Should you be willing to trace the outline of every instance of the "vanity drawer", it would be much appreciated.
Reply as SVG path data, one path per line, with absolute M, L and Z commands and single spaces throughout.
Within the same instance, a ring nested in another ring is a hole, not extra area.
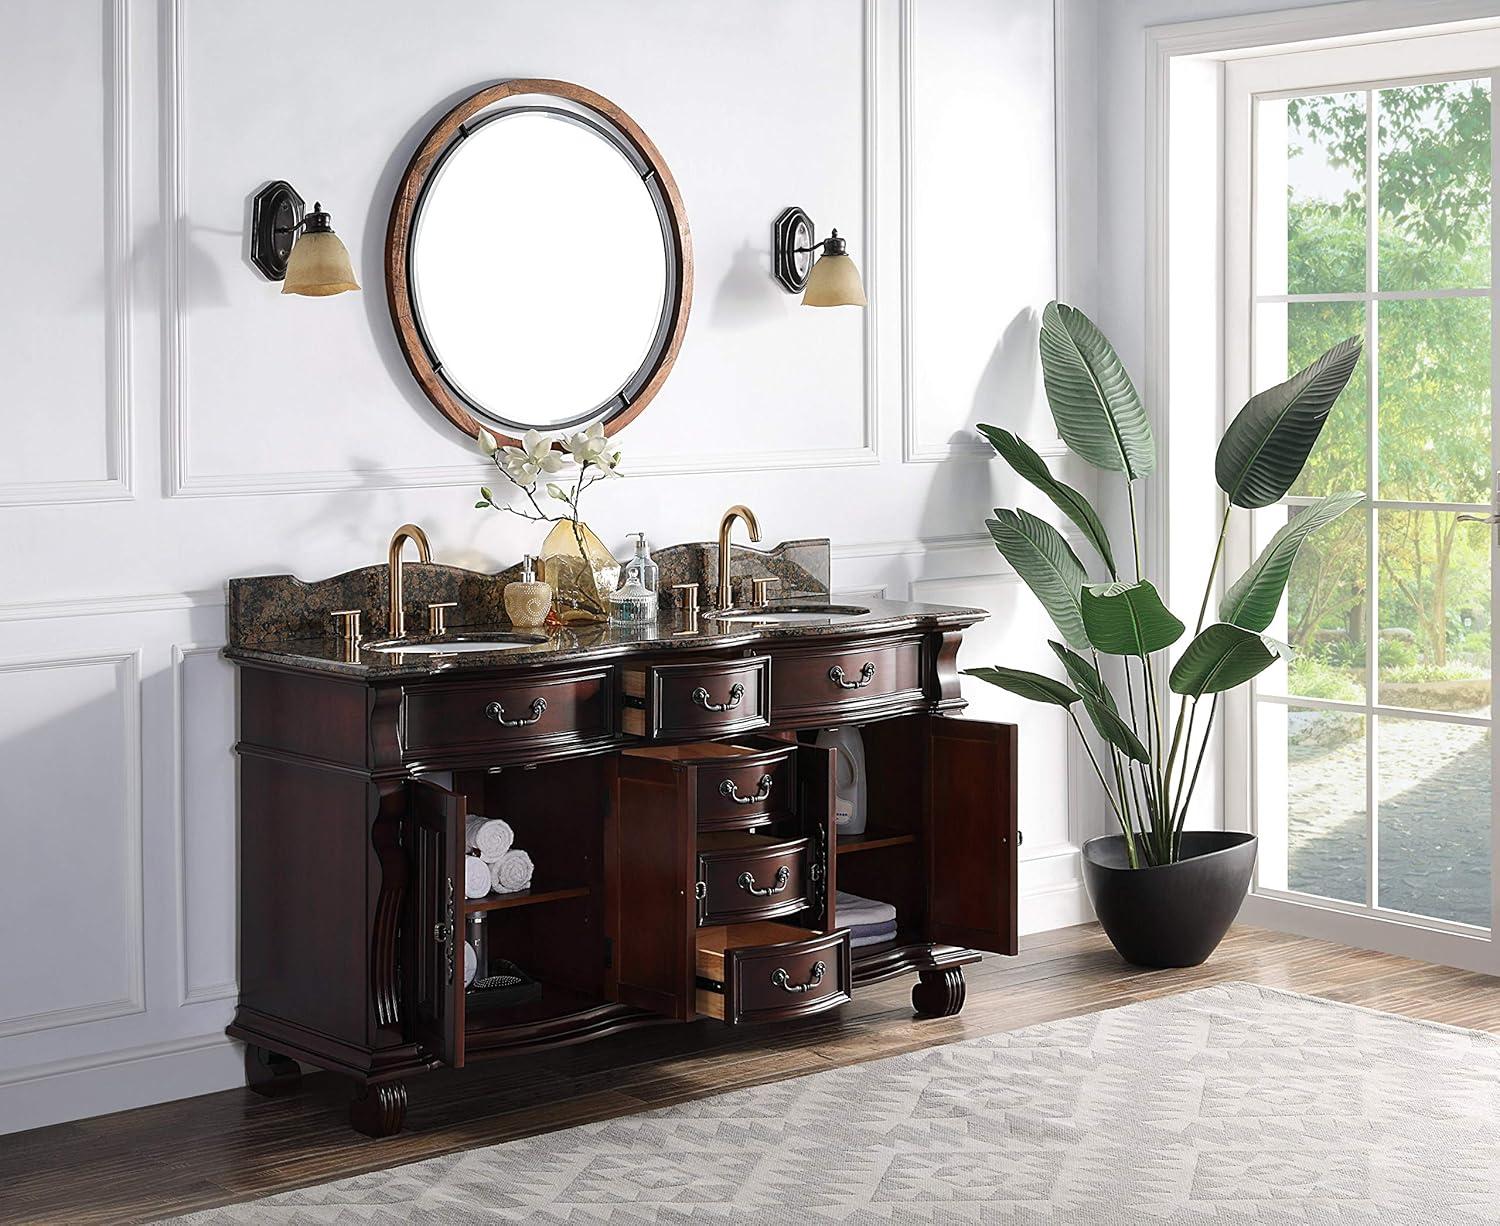
M 809 841 L 806 837 L 787 840 L 747 833 L 711 833 L 698 835 L 697 880 L 699 926 L 716 925 L 774 918 L 807 909 L 812 886 L 809 869 Z
M 882 706 L 909 698 L 914 704 L 923 700 L 921 639 L 911 638 L 864 645 L 847 645 L 810 651 L 789 651 L 777 654 L 777 687 L 772 715 L 778 725 L 835 719 L 871 706 Z
M 621 758 L 630 760 L 633 774 L 656 782 L 689 802 L 692 827 L 699 832 L 744 830 L 795 814 L 799 807 L 798 757 L 801 750 L 797 743 L 765 737 L 748 736 L 725 741 L 633 747 L 624 751 Z
M 609 737 L 614 706 L 613 674 L 608 668 L 560 678 L 510 679 L 482 682 L 449 682 L 439 685 L 407 687 L 403 709 L 403 744 L 406 755 L 518 749 L 533 751 L 554 744 L 563 745 Z
M 850 981 L 850 943 L 847 929 L 824 934 L 773 922 L 760 922 L 699 929 L 697 940 L 696 967 L 697 980 L 696 1003 L 697 1013 L 733 1024 L 779 1020 L 812 1014 L 848 1002 Z
M 621 668 L 624 703 L 621 724 L 627 734 L 648 739 L 667 740 L 725 735 L 768 726 L 770 705 L 770 657 L 749 656 L 725 660 L 699 660 Z

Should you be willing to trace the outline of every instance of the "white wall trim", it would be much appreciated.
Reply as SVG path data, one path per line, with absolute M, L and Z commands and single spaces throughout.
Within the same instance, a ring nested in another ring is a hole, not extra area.
M 222 588 L 181 593 L 133 594 L 114 596 L 81 597 L 49 601 L 0 603 L 0 623 L 65 618 L 172 612 L 212 607 L 224 607 L 227 596 Z
M 123 651 L 0 660 L 0 673 L 113 665 L 123 673 L 118 691 L 122 702 L 122 761 L 124 769 L 122 804 L 125 855 L 119 866 L 126 883 L 126 902 L 120 923 L 129 936 L 128 990 L 124 996 L 111 1000 L 0 1018 L 0 1038 L 41 1030 L 132 1015 L 145 1011 L 145 960 L 146 926 L 143 869 L 143 820 L 141 662 L 140 648 Z M 58 899 L 58 906 L 66 905 L 66 899 Z
M 482 482 L 491 469 L 481 461 L 422 467 L 206 474 L 192 472 L 189 451 L 191 409 L 188 393 L 189 314 L 188 257 L 188 162 L 184 124 L 187 98 L 184 0 L 165 0 L 162 39 L 162 197 L 167 211 L 163 285 L 166 492 L 169 497 L 222 497 L 458 486 Z M 864 382 L 860 442 L 856 446 L 630 457 L 625 475 L 677 475 L 879 465 L 880 457 L 878 318 L 878 150 L 878 0 L 862 0 L 862 149 L 863 275 L 869 301 L 863 317 L 862 361 Z
M 993 460 L 995 453 L 990 445 L 979 437 L 936 444 L 921 441 L 915 379 L 915 314 L 913 300 L 915 228 L 913 223 L 912 190 L 915 153 L 916 73 L 913 53 L 916 31 L 916 0 L 900 0 L 898 74 L 899 122 L 899 161 L 900 329 L 903 459 L 906 464 L 939 463 L 951 460 Z M 1060 219 L 1062 215 L 1061 165 L 1054 142 L 1054 178 L 1055 184 L 1054 243 L 1059 263 L 1053 278 L 1060 285 L 1062 250 Z M 1060 458 L 1068 453 L 1061 439 L 1053 437 L 1035 448 L 1045 458 Z M 1054 0 L 1053 47 L 1054 101 L 1058 67 L 1057 4 Z M 1054 135 L 1060 113 L 1054 108 Z
M 133 162 L 132 137 L 131 6 L 128 0 L 111 0 L 104 11 L 108 111 L 105 125 L 108 138 L 105 211 L 105 382 L 104 386 L 106 477 L 0 484 L 0 506 L 25 506 L 120 501 L 133 499 L 132 291 L 131 258 L 133 231 L 132 208 Z
M 171 650 L 172 710 L 172 820 L 176 867 L 174 876 L 177 932 L 177 964 L 178 1005 L 183 1006 L 236 998 L 239 992 L 238 976 L 222 982 L 196 985 L 188 981 L 190 926 L 187 911 L 187 859 L 185 797 L 187 758 L 184 741 L 185 715 L 185 663 L 189 658 L 202 655 L 218 655 L 223 643 L 173 643 Z M 235 943 L 237 962 L 238 940 L 238 919 L 236 906 Z

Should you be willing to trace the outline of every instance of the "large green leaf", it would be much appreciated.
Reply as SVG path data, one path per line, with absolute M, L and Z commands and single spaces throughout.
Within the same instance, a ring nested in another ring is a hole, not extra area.
M 1298 551 L 1308 535 L 1334 521 L 1364 499 L 1363 493 L 1346 493 L 1326 496 L 1302 509 L 1275 533 L 1254 563 L 1228 590 L 1219 607 L 1219 620 L 1254 631 L 1264 631 L 1274 618 Z
M 1032 701 L 1067 707 L 1078 701 L 1080 696 L 1063 683 L 1044 675 L 1025 671 L 998 667 L 982 667 L 962 670 L 967 675 L 973 676 Z
M 1074 452 L 1099 468 L 1123 472 L 1131 480 L 1149 475 L 1155 466 L 1155 445 L 1147 415 L 1127 370 L 1102 332 L 1079 310 L 1054 301 L 1044 309 L 1039 344 L 1045 389 L 1059 434 Z
M 1196 696 L 1228 690 L 1253 678 L 1279 659 L 1290 658 L 1292 650 L 1288 645 L 1273 638 L 1242 627 L 1223 623 L 1214 623 L 1196 636 L 1172 670 L 1169 680 L 1170 688 L 1178 694 Z
M 1024 510 L 1017 512 L 996 508 L 995 518 L 986 522 L 996 546 L 1042 604 L 1067 642 L 1077 647 L 1089 646 L 1079 606 L 1080 593 L 1087 579 L 1083 566 L 1062 536 L 1049 524 Z
M 1221 439 L 1216 458 L 1216 480 L 1233 505 L 1248 508 L 1264 507 L 1284 496 L 1297 479 L 1333 405 L 1348 382 L 1361 356 L 1362 340 L 1351 335 L 1288 380 L 1252 397 L 1235 417 Z
M 1072 487 L 1055 479 L 1041 456 L 1023 440 L 1011 432 L 986 424 L 979 424 L 978 429 L 1018 474 L 1043 492 L 1074 523 L 1100 554 L 1111 576 L 1117 573 L 1108 537 L 1102 521 L 1084 495 Z
M 1142 656 L 1169 646 L 1181 636 L 1186 627 L 1165 606 L 1153 585 L 1145 580 L 1133 584 L 1119 583 L 1086 585 L 1081 596 L 1081 610 L 1089 642 L 1098 650 L 1109 654 Z
M 1095 667 L 1082 656 L 1060 643 L 1049 639 L 1049 646 L 1060 660 L 1071 681 L 1080 694 L 1094 697 L 1113 711 L 1118 711 L 1116 701 Z
M 1080 698 L 1095 727 L 1104 738 L 1131 758 L 1142 763 L 1151 761 L 1149 751 L 1126 722 L 1109 706 L 1090 694 L 1081 694 Z

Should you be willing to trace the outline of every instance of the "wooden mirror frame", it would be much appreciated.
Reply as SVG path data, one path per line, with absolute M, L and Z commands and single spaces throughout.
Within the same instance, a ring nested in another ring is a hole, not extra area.
M 479 421 L 440 373 L 429 352 L 416 317 L 409 266 L 411 237 L 424 190 L 463 124 L 495 103 L 519 95 L 552 95 L 594 112 L 627 141 L 657 180 L 665 207 L 664 229 L 671 242 L 674 275 L 669 290 L 668 326 L 635 375 L 646 374 L 637 391 L 603 420 L 606 434 L 612 435 L 636 418 L 657 393 L 675 362 L 684 334 L 692 300 L 693 260 L 690 230 L 678 188 L 659 150 L 639 126 L 608 99 L 576 84 L 550 79 L 513 79 L 482 89 L 454 106 L 425 137 L 402 176 L 392 207 L 385 248 L 387 298 L 397 338 L 412 374 L 434 405 L 451 422 L 472 437 L 492 423 Z M 502 445 L 517 445 L 518 440 L 491 431 Z

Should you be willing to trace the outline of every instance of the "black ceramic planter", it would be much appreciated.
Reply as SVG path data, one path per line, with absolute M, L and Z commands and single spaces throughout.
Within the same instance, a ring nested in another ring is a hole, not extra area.
M 1206 960 L 1222 939 L 1239 910 L 1248 889 L 1256 855 L 1255 835 L 1228 831 L 1189 831 L 1182 834 L 1182 859 L 1174 864 L 1136 869 L 1129 868 L 1123 835 L 1100 836 L 1086 842 L 1082 849 L 1084 880 L 1098 919 L 1120 955 L 1134 965 L 1157 968 L 1197 966 Z

